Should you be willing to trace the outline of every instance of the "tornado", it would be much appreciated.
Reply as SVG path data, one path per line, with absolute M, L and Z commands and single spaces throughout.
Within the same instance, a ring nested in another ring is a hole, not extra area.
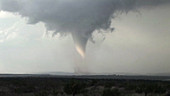
M 110 25 L 111 25 L 112 19 L 115 19 L 114 15 L 117 13 L 121 13 L 125 12 L 128 13 L 129 11 L 140 10 L 140 8 L 146 8 L 151 9 L 165 4 L 169 4 L 170 0 L 0 0 L 0 11 L 7 11 L 15 14 L 19 14 L 21 16 L 25 18 L 28 18 L 28 24 L 35 24 L 40 22 L 44 23 L 47 30 L 48 31 L 53 31 L 53 35 L 60 34 L 71 34 L 73 38 L 75 45 L 75 47 L 77 51 L 81 56 L 83 59 L 85 56 L 86 50 L 86 46 L 88 42 L 89 38 L 91 38 L 93 32 L 101 29 L 103 30 L 112 29 Z
M 86 46 L 88 41 L 88 37 L 82 35 L 77 33 L 72 33 L 72 35 L 75 45 L 75 47 L 77 51 L 81 56 L 82 58 L 86 58 L 85 57 Z

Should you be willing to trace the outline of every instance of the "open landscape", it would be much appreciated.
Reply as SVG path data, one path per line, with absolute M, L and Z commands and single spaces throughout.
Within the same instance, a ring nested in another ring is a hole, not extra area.
M 103 76 L 105 75 L 97 76 L 65 76 L 45 75 L 17 75 L 15 78 L 15 75 L 1 75 L 0 80 L 0 96 L 170 96 L 170 81 L 168 81 L 169 76 L 142 76 L 142 78 L 137 76 L 119 76 L 113 75 Z M 159 77 L 159 80 L 154 79 Z
M 0 0 L 0 96 L 170 96 L 170 0 Z

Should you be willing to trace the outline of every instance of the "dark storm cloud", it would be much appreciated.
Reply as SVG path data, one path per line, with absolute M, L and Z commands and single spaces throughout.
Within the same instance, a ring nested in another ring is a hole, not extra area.
M 54 35 L 58 33 L 63 34 L 71 33 L 76 44 L 83 51 L 85 51 L 86 44 L 88 40 L 91 36 L 93 31 L 95 30 L 102 29 L 110 29 L 111 19 L 114 18 L 113 14 L 118 11 L 123 12 L 128 12 L 132 10 L 135 10 L 142 7 L 144 8 L 147 7 L 151 7 L 160 5 L 165 4 L 170 2 L 170 0 L 0 0 L 0 10 L 7 11 L 20 14 L 22 17 L 26 17 L 29 19 L 28 22 L 30 24 L 35 24 L 39 22 L 44 22 L 47 29 L 47 30 L 51 30 L 54 31 Z

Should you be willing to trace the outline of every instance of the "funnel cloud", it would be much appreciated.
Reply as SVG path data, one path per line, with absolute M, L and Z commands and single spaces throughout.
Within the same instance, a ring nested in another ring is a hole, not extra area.
M 111 19 L 113 19 L 116 12 L 127 12 L 136 10 L 140 8 L 150 8 L 165 4 L 170 2 L 170 0 L 0 0 L 0 10 L 5 11 L 11 12 L 22 16 L 28 18 L 28 23 L 31 24 L 35 24 L 39 22 L 43 22 L 45 24 L 48 34 L 48 31 L 53 31 L 53 36 L 54 36 L 59 33 L 59 34 L 64 35 L 71 34 L 75 43 L 77 51 L 79 52 L 82 57 L 84 57 L 85 53 L 86 45 L 88 41 L 92 36 L 93 31 L 102 29 L 106 30 L 107 29 L 113 30 L 114 29 L 110 27 L 111 23 Z

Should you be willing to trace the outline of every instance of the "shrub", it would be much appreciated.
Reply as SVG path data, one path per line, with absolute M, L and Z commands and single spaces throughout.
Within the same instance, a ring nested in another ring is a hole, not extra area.
M 120 94 L 119 90 L 115 88 L 116 89 L 113 89 L 105 88 L 103 92 L 103 95 L 101 96 L 120 96 Z

